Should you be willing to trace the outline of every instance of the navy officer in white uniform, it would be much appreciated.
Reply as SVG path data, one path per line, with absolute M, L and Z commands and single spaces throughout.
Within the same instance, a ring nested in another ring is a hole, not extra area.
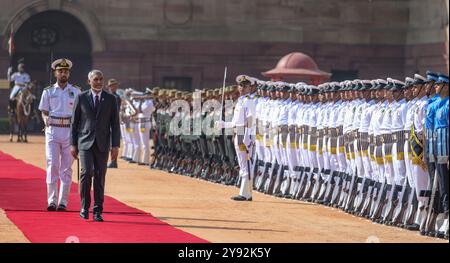
M 67 207 L 72 179 L 72 168 L 73 158 L 70 152 L 70 125 L 75 98 L 81 92 L 80 88 L 68 83 L 72 66 L 72 61 L 63 58 L 55 61 L 51 64 L 57 82 L 51 86 L 47 87 L 43 92 L 39 106 L 39 110 L 41 111 L 45 126 L 46 160 L 46 174 L 48 211 L 65 211 Z M 60 187 L 58 196 L 58 179 L 60 179 Z

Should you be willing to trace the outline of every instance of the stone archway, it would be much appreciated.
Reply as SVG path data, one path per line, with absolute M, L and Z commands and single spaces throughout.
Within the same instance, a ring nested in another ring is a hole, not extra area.
M 23 59 L 26 66 L 26 70 L 31 76 L 33 80 L 37 81 L 40 87 L 48 86 L 53 81 L 52 72 L 50 68 L 51 61 L 62 57 L 69 58 L 74 64 L 71 74 L 70 82 L 79 85 L 85 84 L 87 77 L 87 73 L 92 69 L 92 43 L 90 35 L 80 20 L 68 13 L 60 11 L 45 11 L 35 14 L 22 23 L 15 33 L 15 52 L 13 58 L 13 62 Z
M 102 32 L 100 29 L 100 25 L 94 14 L 93 14 L 79 5 L 66 0 L 39 0 L 28 4 L 16 12 L 8 22 L 3 31 L 3 35 L 8 35 L 12 26 L 15 31 L 20 28 L 21 25 L 31 17 L 37 14 L 47 11 L 59 11 L 68 13 L 77 18 L 83 24 L 90 36 L 92 44 L 92 52 L 100 52 L 105 51 L 105 40 Z

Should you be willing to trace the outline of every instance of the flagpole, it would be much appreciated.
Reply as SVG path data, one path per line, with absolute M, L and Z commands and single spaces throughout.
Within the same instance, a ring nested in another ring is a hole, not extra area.
M 220 120 L 224 119 L 223 118 L 223 114 L 224 100 L 224 96 L 226 83 L 227 73 L 227 67 L 226 65 L 224 72 L 224 77 L 222 91 L 222 98 L 221 107 L 222 105 L 221 109 Z
M 50 69 L 49 72 L 49 86 L 53 85 L 52 84 L 52 75 L 53 71 L 52 73 L 51 67 L 53 60 L 53 51 L 51 51 L 50 58 L 50 63 L 48 68 Z
M 11 23 L 10 34 L 9 40 L 8 43 L 8 52 L 10 57 L 8 73 L 7 79 L 9 81 L 13 72 L 13 62 L 14 48 L 15 50 L 13 37 L 14 35 L 14 30 L 13 23 Z M 14 88 L 13 87 L 13 83 L 11 81 L 10 83 L 10 89 Z

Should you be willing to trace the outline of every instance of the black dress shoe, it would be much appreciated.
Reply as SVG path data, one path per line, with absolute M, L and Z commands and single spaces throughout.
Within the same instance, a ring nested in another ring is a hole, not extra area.
M 67 207 L 64 205 L 60 204 L 57 209 L 57 211 L 63 212 L 67 211 Z
M 101 214 L 100 213 L 96 213 L 95 215 L 94 213 L 94 221 L 99 222 L 103 222 L 104 221 Z
M 117 161 L 113 161 L 109 163 L 107 167 L 108 168 L 118 168 Z
M 444 239 L 445 237 L 445 233 L 443 232 L 436 232 L 435 237 L 437 238 Z
M 89 211 L 85 210 L 82 210 L 80 213 L 80 217 L 86 220 L 89 219 Z
M 245 196 L 237 195 L 239 196 L 235 196 L 231 198 L 232 200 L 237 201 L 252 201 L 252 197 L 248 198 L 244 197 Z
M 438 234 L 434 231 L 429 231 L 429 233 L 428 231 L 426 235 L 430 237 L 436 237 L 436 234 Z
M 51 203 L 47 208 L 47 211 L 56 211 L 57 207 L 56 208 L 56 204 Z

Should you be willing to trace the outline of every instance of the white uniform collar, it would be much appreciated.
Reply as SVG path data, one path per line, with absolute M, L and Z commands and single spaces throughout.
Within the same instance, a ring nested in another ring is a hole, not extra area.
M 63 90 L 58 84 L 56 81 L 54 85 L 53 86 L 53 87 L 57 88 L 61 88 L 59 89 Z M 64 89 L 64 90 L 68 90 L 71 86 L 68 82 L 66 86 Z

